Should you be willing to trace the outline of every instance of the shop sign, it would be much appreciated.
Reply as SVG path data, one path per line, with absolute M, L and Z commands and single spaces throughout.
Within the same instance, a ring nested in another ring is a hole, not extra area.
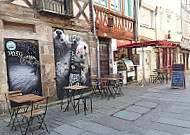
M 171 84 L 171 88 L 180 88 L 184 89 L 185 87 L 185 69 L 184 64 L 174 64 L 172 67 L 172 75 Z

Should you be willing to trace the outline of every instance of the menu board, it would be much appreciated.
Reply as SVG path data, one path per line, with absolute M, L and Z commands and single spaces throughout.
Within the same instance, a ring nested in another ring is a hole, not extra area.
M 171 84 L 171 88 L 180 88 L 184 89 L 185 87 L 185 73 L 184 64 L 174 64 L 172 68 L 172 77 Z
M 184 71 L 184 64 L 177 64 L 173 65 L 173 66 L 172 70 L 175 71 Z
M 139 54 L 133 54 L 133 64 L 135 65 L 139 65 Z

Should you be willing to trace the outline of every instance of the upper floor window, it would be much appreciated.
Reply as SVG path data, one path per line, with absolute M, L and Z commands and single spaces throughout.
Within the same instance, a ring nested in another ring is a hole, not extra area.
M 153 11 L 150 10 L 145 8 L 141 7 L 140 12 L 140 19 L 141 17 L 140 21 L 140 25 L 144 27 L 151 28 L 153 28 Z
M 167 30 L 171 30 L 171 15 L 167 15 Z
M 125 15 L 129 17 L 134 18 L 134 0 L 124 0 L 124 15 Z
M 108 7 L 108 0 L 94 0 L 95 3 L 102 6 L 107 7 Z
M 117 12 L 121 13 L 121 0 L 110 0 L 110 4 L 111 10 L 117 11 Z

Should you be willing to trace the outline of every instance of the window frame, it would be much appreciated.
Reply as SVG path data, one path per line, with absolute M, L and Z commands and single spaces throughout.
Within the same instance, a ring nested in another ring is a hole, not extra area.
M 112 0 L 114 1 L 114 5 L 116 5 L 116 1 L 120 2 L 119 3 L 119 10 L 115 9 L 117 8 L 112 8 L 111 4 L 111 0 L 110 1 L 110 10 L 114 11 L 118 13 L 122 13 L 122 3 L 121 5 L 122 0 Z
M 108 0 L 103 0 L 105 1 L 105 5 L 103 4 L 101 4 L 101 0 L 96 0 L 99 2 L 94 1 L 94 3 L 103 7 L 109 8 L 108 7 Z
M 124 2 L 124 15 L 126 16 L 134 19 L 134 2 L 136 1 L 133 0 L 123 0 Z M 129 1 L 130 1 L 130 9 L 129 6 Z M 127 8 L 127 9 L 126 10 L 126 8 Z M 129 11 L 130 11 L 131 12 L 129 12 Z M 129 14 L 130 13 L 130 16 Z

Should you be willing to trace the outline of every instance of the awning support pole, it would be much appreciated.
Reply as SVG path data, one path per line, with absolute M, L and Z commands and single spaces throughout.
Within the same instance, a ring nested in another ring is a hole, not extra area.
M 142 87 L 146 84 L 145 73 L 145 61 L 144 60 L 145 58 L 144 45 L 142 45 L 142 79 L 140 83 L 141 87 Z

